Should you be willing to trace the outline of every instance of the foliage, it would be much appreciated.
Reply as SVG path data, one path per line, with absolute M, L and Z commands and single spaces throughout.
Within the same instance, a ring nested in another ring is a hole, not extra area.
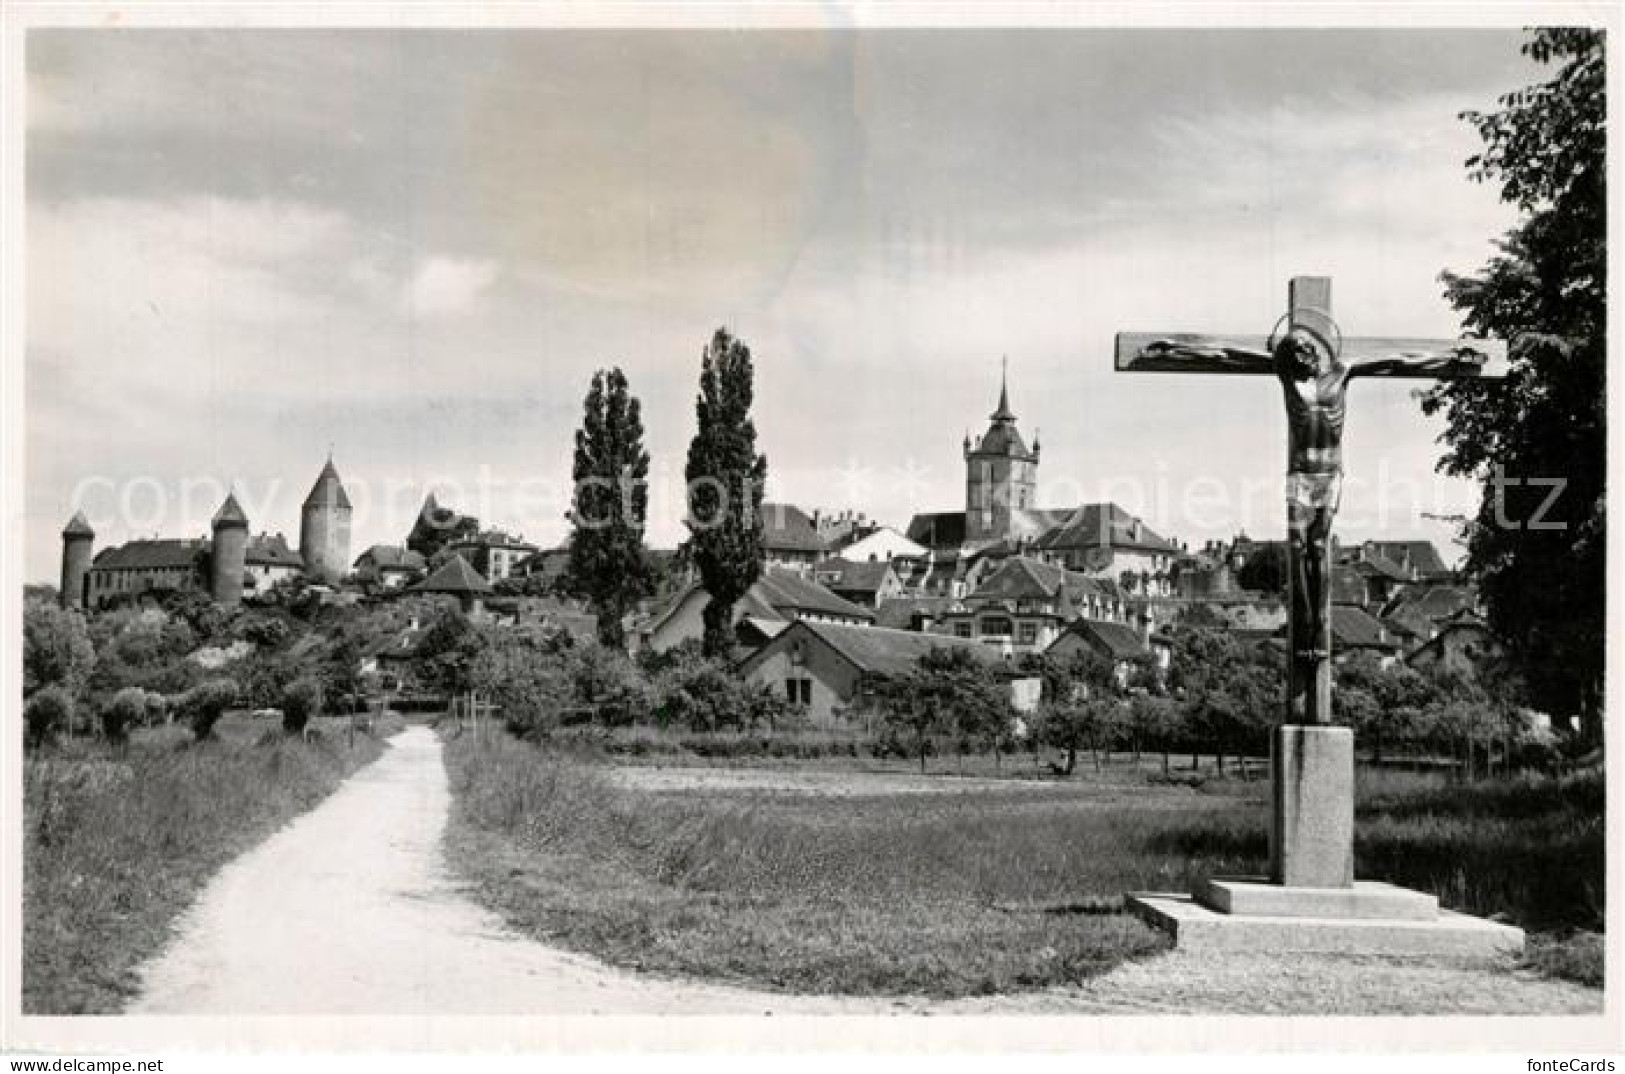
M 1504 383 L 1461 381 L 1442 384 L 1424 398 L 1423 409 L 1446 416 L 1444 471 L 1481 478 L 1485 490 L 1476 522 L 1468 527 L 1467 569 L 1478 577 L 1492 629 L 1509 644 L 1539 708 L 1561 715 L 1578 712 L 1588 741 L 1600 738 L 1604 654 L 1606 425 L 1605 421 L 1606 197 L 1604 48 L 1602 30 L 1548 27 L 1533 31 L 1522 51 L 1537 63 L 1557 66 L 1553 79 L 1502 96 L 1499 112 L 1465 112 L 1486 146 L 1466 163 L 1475 181 L 1500 183 L 1502 199 L 1523 211 L 1523 221 L 1498 243 L 1500 252 L 1475 275 L 1442 274 L 1447 296 L 1474 332 L 1511 339 L 1511 369 Z M 1550 504 L 1553 480 L 1563 482 Z
M 1251 591 L 1277 595 L 1285 595 L 1288 572 L 1288 554 L 1286 544 L 1279 542 L 1271 542 L 1258 546 L 1242 565 L 1237 574 L 1237 582 L 1241 588 Z
M 1080 649 L 1064 659 L 1043 657 L 1029 662 L 1029 670 L 1036 671 L 1042 681 L 1041 697 L 1034 732 L 1035 739 L 1042 745 L 1063 750 L 1066 757 L 1063 773 L 1069 775 L 1074 772 L 1079 749 L 1096 747 L 1110 741 L 1120 701 L 1114 665 L 1110 659 L 1092 650 Z
M 84 617 L 75 610 L 61 608 L 54 604 L 35 601 L 26 604 L 23 617 L 23 689 L 25 696 L 47 686 L 59 686 L 76 693 L 84 684 L 94 663 L 95 653 Z
M 74 708 L 73 696 L 61 685 L 48 685 L 37 690 L 26 699 L 24 706 L 25 740 L 28 747 L 37 748 L 51 744 L 63 727 L 71 726 Z
M 115 745 L 121 745 L 127 742 L 130 729 L 144 723 L 152 709 L 149 692 L 137 687 L 127 687 L 120 690 L 101 707 L 100 715 L 103 732 L 108 742 Z
M 700 656 L 687 656 L 668 667 L 657 676 L 654 683 L 653 719 L 659 726 L 678 726 L 700 732 L 753 728 L 776 717 L 782 710 L 781 700 L 769 690 L 744 681 L 724 662 Z
M 507 629 L 497 628 L 478 633 L 480 644 L 469 665 L 468 684 L 483 700 L 495 705 L 510 733 L 528 737 L 544 737 L 558 722 L 562 711 L 570 701 L 570 686 L 559 654 L 545 639 Z
M 481 529 L 479 519 L 473 516 L 463 515 L 451 509 L 437 506 L 433 510 L 420 513 L 406 541 L 407 548 L 420 554 L 426 563 L 432 563 L 446 546 L 464 538 L 477 536 Z
M 321 714 L 323 707 L 323 691 L 320 683 L 312 677 L 301 677 L 286 685 L 281 695 L 282 727 L 288 734 L 299 734 L 303 731 L 311 718 Z
M 1267 646 L 1249 644 L 1228 630 L 1180 625 L 1174 629 L 1169 679 L 1170 692 L 1181 704 L 1192 746 L 1201 745 L 1220 755 L 1264 752 L 1269 728 L 1278 722 L 1284 693 L 1284 668 L 1280 653 Z
M 653 591 L 653 580 L 643 540 L 648 502 L 647 478 L 650 459 L 644 447 L 640 400 L 630 394 L 627 379 L 619 368 L 595 372 L 584 405 L 583 423 L 576 433 L 572 475 L 575 487 L 568 573 L 570 591 L 587 598 L 598 620 L 598 636 L 603 645 L 619 648 L 624 645 L 623 617 Z
M 650 706 L 650 688 L 637 666 L 622 650 L 596 645 L 583 645 L 572 651 L 569 669 L 575 705 L 591 712 L 596 721 L 607 726 L 624 726 L 640 718 Z
M 462 694 L 473 688 L 472 665 L 481 647 L 481 638 L 468 619 L 461 611 L 454 608 L 445 610 L 424 633 L 417 650 L 416 657 L 420 677 L 425 684 L 450 696 Z
M 229 679 L 217 678 L 205 681 L 187 691 L 182 697 L 179 704 L 180 713 L 188 722 L 196 740 L 201 741 L 211 738 L 216 724 L 225 711 L 238 703 L 239 692 L 236 683 Z
M 1007 692 L 994 668 L 965 646 L 933 646 L 905 674 L 879 678 L 872 685 L 872 693 L 887 721 L 895 731 L 909 733 L 923 772 L 932 734 L 950 735 L 961 752 L 979 740 L 994 745 L 1007 733 L 1013 716 Z
M 756 452 L 756 430 L 749 411 L 753 400 L 753 366 L 750 348 L 719 327 L 703 353 L 699 392 L 696 403 L 697 428 L 689 447 L 685 470 L 688 500 L 689 551 L 710 600 L 703 612 L 705 653 L 713 657 L 724 657 L 732 643 L 732 617 L 735 604 L 760 577 L 764 558 L 761 506 L 767 472 L 767 459 Z
M 198 667 L 184 658 L 196 647 L 196 634 L 185 620 L 156 609 L 143 610 L 127 609 L 98 616 L 92 623 L 92 633 L 97 649 L 95 664 L 90 675 L 90 688 L 100 693 L 112 693 L 126 686 L 137 686 L 167 694 L 182 692 L 198 680 Z

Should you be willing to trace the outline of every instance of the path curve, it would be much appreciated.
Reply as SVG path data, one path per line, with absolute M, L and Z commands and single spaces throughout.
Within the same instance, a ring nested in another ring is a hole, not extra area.
M 1375 960 L 1231 955 L 1218 959 L 1180 952 L 1123 966 L 1082 986 L 939 1003 L 916 997 L 874 999 L 785 995 L 641 975 L 532 941 L 468 898 L 447 871 L 440 846 L 452 803 L 439 740 L 429 729 L 413 726 L 393 738 L 387 752 L 309 812 L 221 870 L 180 922 L 171 947 L 143 968 L 144 987 L 130 1014 L 302 1015 L 841 1014 L 1336 1013 L 1588 1013 L 1600 1008 L 1602 991 L 1507 972 Z

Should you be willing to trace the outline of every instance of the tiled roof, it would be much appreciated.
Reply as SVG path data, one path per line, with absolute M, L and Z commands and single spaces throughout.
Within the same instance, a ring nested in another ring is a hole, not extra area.
M 366 561 L 376 570 L 398 570 L 415 571 L 425 569 L 426 564 L 422 554 L 402 546 L 378 544 L 370 547 L 357 557 L 354 566 L 359 567 Z
M 449 546 L 453 548 L 475 548 L 484 549 L 499 548 L 524 550 L 534 554 L 539 549 L 536 545 L 498 530 L 487 530 L 476 535 L 459 539 Z
M 145 539 L 131 541 L 119 546 L 106 549 L 94 558 L 92 570 L 138 570 L 194 568 L 207 548 L 207 542 L 197 539 Z
M 1332 627 L 1335 645 L 1344 647 L 1397 648 L 1397 642 L 1387 634 L 1381 622 L 1360 608 L 1344 605 L 1334 605 L 1332 609 Z
M 1331 600 L 1334 605 L 1362 605 L 1368 600 L 1368 594 L 1364 577 L 1358 571 L 1346 566 L 1333 566 L 1330 573 L 1331 583 Z
M 911 540 L 928 548 L 957 547 L 964 542 L 966 531 L 966 517 L 964 511 L 917 514 L 910 521 L 906 535 Z
M 1131 626 L 1121 623 L 1099 620 L 1079 619 L 1068 625 L 1067 632 L 1095 641 L 1113 660 L 1128 660 L 1147 652 L 1147 647 L 1139 633 Z
M 247 565 L 296 568 L 303 568 L 304 562 L 301 554 L 288 546 L 285 538 L 281 534 L 269 535 L 262 534 L 249 538 L 245 553 L 245 561 Z
M 303 505 L 305 507 L 320 506 L 348 509 L 352 506 L 330 457 L 325 464 Z
M 764 548 L 771 551 L 802 551 L 823 552 L 826 548 L 826 543 L 819 535 L 809 516 L 798 507 L 786 504 L 762 503 L 760 511 Z
M 248 526 L 248 520 L 233 492 L 229 492 L 227 497 L 213 517 L 212 526 L 217 527 L 228 525 L 235 525 Z
M 953 602 L 949 597 L 898 597 L 882 601 L 875 610 L 875 626 L 896 629 L 909 629 L 916 614 L 934 617 L 951 606 Z
M 1163 538 L 1115 503 L 1083 505 L 1073 510 L 1065 521 L 1053 527 L 1038 538 L 1038 547 L 1045 550 L 1111 547 L 1173 553 L 1180 551 L 1172 542 Z
M 454 594 L 491 594 L 493 590 L 486 580 L 461 556 L 453 554 L 449 556 L 443 564 L 422 581 L 411 587 L 414 592 L 445 593 Z
M 1031 598 L 1053 599 L 1059 596 L 1070 602 L 1082 597 L 1094 596 L 1109 600 L 1119 596 L 1115 584 L 1109 586 L 1098 579 L 1029 557 L 1013 556 L 1004 561 L 968 598 L 974 600 L 1015 600 Z
M 1449 569 L 1440 556 L 1433 542 L 1426 540 L 1388 540 L 1367 542 L 1376 551 L 1405 570 L 1413 570 L 1424 576 L 1448 574 Z
M 779 613 L 792 612 L 805 612 L 849 617 L 872 621 L 872 613 L 841 598 L 825 587 L 809 580 L 792 571 L 768 568 L 746 596 L 753 596 Z
M 873 594 L 878 591 L 891 569 L 890 564 L 885 562 L 856 562 L 836 558 L 822 561 L 813 568 L 814 578 L 832 590 Z
M 62 531 L 62 537 L 89 537 L 93 538 L 95 534 L 85 518 L 82 511 L 76 511 Z
M 959 649 L 972 653 L 976 659 L 989 665 L 1002 664 L 998 654 L 988 647 L 973 641 L 950 636 L 876 627 L 801 621 L 769 643 L 775 648 L 789 643 L 798 631 L 805 631 L 816 636 L 838 652 L 865 674 L 900 675 L 913 670 L 920 658 L 935 648 Z
M 1390 601 L 1385 610 L 1386 614 L 1416 614 L 1431 620 L 1438 620 L 1473 607 L 1476 602 L 1474 591 L 1471 586 L 1414 584 L 1406 587 Z
M 1030 452 L 1013 422 L 996 421 L 972 448 L 972 455 L 988 454 L 1030 457 Z

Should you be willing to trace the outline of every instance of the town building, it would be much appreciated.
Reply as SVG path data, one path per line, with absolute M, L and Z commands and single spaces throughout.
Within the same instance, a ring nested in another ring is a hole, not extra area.
M 401 589 L 425 576 L 427 565 L 421 554 L 401 546 L 380 544 L 369 547 L 354 561 L 353 570 L 358 581 L 376 584 L 386 589 Z
M 759 640 L 772 630 L 761 625 L 801 621 L 826 622 L 865 626 L 873 622 L 873 613 L 841 598 L 797 571 L 779 567 L 768 567 L 758 580 L 734 606 L 733 615 L 736 630 L 743 624 L 751 636 L 747 641 Z M 697 582 L 686 589 L 647 626 L 640 645 L 656 652 L 664 652 L 684 642 L 702 640 L 704 633 L 703 612 L 711 598 Z
M 863 607 L 873 609 L 883 601 L 902 596 L 905 590 L 904 584 L 890 562 L 883 561 L 861 562 L 850 562 L 842 558 L 832 558 L 817 564 L 812 571 L 813 579 L 841 598 Z
M 1046 651 L 1071 621 L 1081 618 L 1123 623 L 1128 617 L 1128 604 L 1114 583 L 1062 568 L 1032 557 L 1014 556 L 1001 562 L 974 591 L 939 614 L 930 627 L 934 633 L 975 640 L 1007 656 Z
M 797 569 L 807 569 L 828 556 L 826 540 L 820 535 L 812 517 L 800 508 L 790 504 L 764 503 L 760 507 L 764 561 L 768 566 Z
M 949 637 L 845 623 L 799 620 L 789 625 L 744 658 L 737 667 L 745 679 L 769 689 L 804 710 L 811 723 L 822 728 L 850 727 L 872 730 L 872 720 L 877 714 L 875 689 L 878 679 L 908 674 L 931 649 L 961 648 L 989 666 L 1003 668 L 998 655 L 981 645 Z M 1035 684 L 1029 677 L 1009 674 L 1012 705 L 1019 711 L 1032 708 L 1036 698 Z
M 444 546 L 446 552 L 464 559 L 482 575 L 493 583 L 521 575 L 516 572 L 518 565 L 538 552 L 538 546 L 499 530 L 491 529 L 466 537 L 456 539 Z

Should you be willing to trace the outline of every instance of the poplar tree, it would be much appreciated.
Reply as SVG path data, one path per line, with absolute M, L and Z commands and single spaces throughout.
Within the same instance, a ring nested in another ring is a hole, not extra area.
M 702 367 L 696 407 L 697 427 L 688 452 L 685 474 L 687 483 L 689 551 L 709 600 L 704 610 L 703 652 L 712 657 L 725 656 L 731 645 L 733 608 L 761 575 L 764 556 L 760 514 L 768 461 L 756 451 L 756 431 L 749 414 L 753 398 L 753 368 L 750 349 L 720 327 L 702 354 Z
M 619 367 L 595 372 L 584 401 L 582 425 L 575 434 L 573 477 L 575 487 L 567 578 L 570 591 L 586 599 L 597 618 L 597 636 L 605 647 L 624 647 L 623 617 L 652 591 L 652 579 L 644 544 L 648 497 L 647 478 L 650 459 L 643 442 L 640 401 L 630 393 L 627 379 Z

